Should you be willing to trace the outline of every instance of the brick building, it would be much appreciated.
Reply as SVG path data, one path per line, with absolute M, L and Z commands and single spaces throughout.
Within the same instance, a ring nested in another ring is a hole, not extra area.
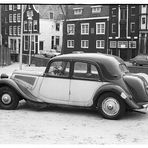
M 65 22 L 66 29 L 63 37 L 65 38 L 64 41 L 64 45 L 65 45 L 63 53 L 71 53 L 75 51 L 92 52 L 98 52 L 107 53 L 108 48 L 108 44 L 106 44 L 108 41 L 108 35 L 109 15 L 109 6 L 107 5 L 68 5 L 66 8 L 66 24 Z

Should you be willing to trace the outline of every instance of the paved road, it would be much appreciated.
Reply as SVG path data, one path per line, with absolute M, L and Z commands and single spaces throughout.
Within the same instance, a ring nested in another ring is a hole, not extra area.
M 92 111 L 79 109 L 80 110 L 68 108 L 66 109 L 57 107 L 53 107 L 40 110 L 36 110 L 30 107 L 23 101 L 19 105 L 18 109 L 13 111 L 4 110 L 0 110 L 0 144 L 99 144 L 103 145 L 108 144 L 148 144 L 148 114 L 144 114 L 133 112 L 128 113 L 120 120 L 115 121 L 103 119 L 100 115 Z

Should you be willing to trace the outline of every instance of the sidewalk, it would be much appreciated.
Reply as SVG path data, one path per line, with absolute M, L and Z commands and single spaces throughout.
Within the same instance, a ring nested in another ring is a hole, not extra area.
M 0 76 L 3 72 L 4 73 L 10 76 L 11 75 L 13 71 L 18 70 L 19 70 L 19 63 L 14 63 L 8 66 L 2 66 L 4 67 L 0 66 Z M 46 67 L 37 67 L 34 65 L 29 66 L 26 64 L 22 64 L 22 70 L 31 71 L 41 71 L 42 72 L 43 70 L 43 73 Z

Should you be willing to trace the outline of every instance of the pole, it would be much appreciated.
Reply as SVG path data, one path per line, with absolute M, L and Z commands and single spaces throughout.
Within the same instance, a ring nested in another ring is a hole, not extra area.
M 21 43 L 20 49 L 20 53 L 19 60 L 20 58 L 19 63 L 19 69 L 22 70 L 22 55 L 23 41 L 23 10 L 24 6 L 23 8 L 24 5 L 22 5 L 21 10 L 21 36 L 20 45 Z
M 31 30 L 30 33 L 30 42 L 29 55 L 29 67 L 31 64 L 31 41 L 32 43 L 31 36 Z M 31 29 L 32 29 L 32 28 L 31 27 Z

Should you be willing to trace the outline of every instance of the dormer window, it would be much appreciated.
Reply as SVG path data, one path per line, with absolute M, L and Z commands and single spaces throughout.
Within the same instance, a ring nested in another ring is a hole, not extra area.
M 100 13 L 101 11 L 102 6 L 100 5 L 96 5 L 98 6 L 91 6 L 92 10 L 92 13 Z
M 82 14 L 83 8 L 73 8 L 74 12 L 74 15 L 81 15 Z

